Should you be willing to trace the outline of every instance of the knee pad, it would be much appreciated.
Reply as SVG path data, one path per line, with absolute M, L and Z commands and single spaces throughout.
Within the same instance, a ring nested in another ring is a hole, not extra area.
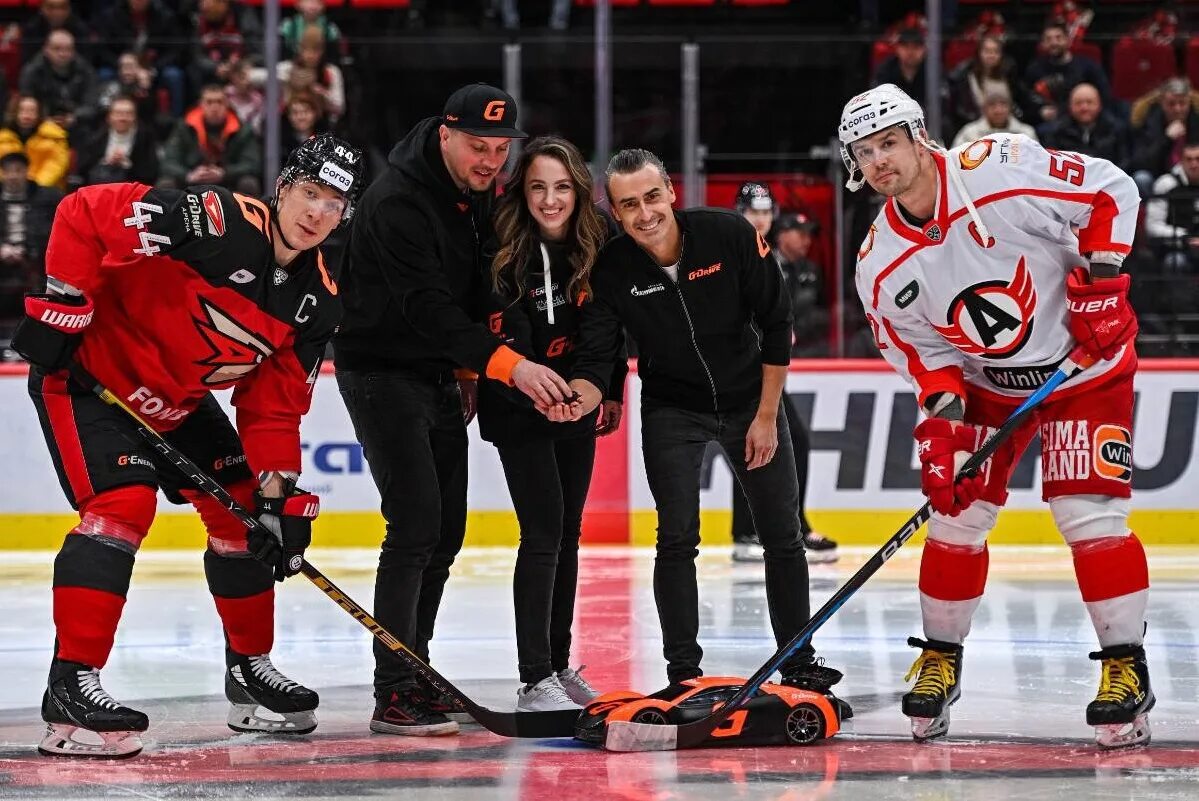
M 996 524 L 999 507 L 987 501 L 977 501 L 955 518 L 934 513 L 929 520 L 928 538 L 949 545 L 977 549 L 982 548 L 990 531 Z
M 215 553 L 221 555 L 239 555 L 247 553 L 246 537 L 247 527 L 225 507 L 207 494 L 198 490 L 188 489 L 180 493 L 199 513 L 206 530 L 208 548 Z M 254 506 L 254 493 L 259 487 L 254 479 L 245 479 L 230 484 L 225 488 L 243 508 L 252 511 Z
M 89 498 L 79 506 L 80 522 L 70 533 L 88 536 L 98 542 L 132 554 L 137 552 L 150 527 L 156 513 L 156 489 L 150 485 L 135 484 L 102 491 Z
M 1130 499 L 1098 495 L 1071 495 L 1051 498 L 1049 504 L 1056 526 L 1065 540 L 1072 548 L 1080 543 L 1107 538 L 1124 538 L 1130 534 L 1127 522 L 1130 506 Z

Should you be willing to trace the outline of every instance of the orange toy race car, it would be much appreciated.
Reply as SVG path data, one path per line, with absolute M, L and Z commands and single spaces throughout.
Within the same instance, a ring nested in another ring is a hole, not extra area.
M 823 693 L 766 682 L 748 701 L 713 732 L 704 745 L 742 746 L 784 744 L 806 744 L 833 736 L 840 730 L 842 720 L 853 716 L 849 705 L 829 692 Z M 733 677 L 699 677 L 679 683 L 648 696 L 626 691 L 611 692 L 599 696 L 586 706 L 575 727 L 575 737 L 585 742 L 601 745 L 606 741 L 608 721 L 680 725 L 701 719 L 734 695 L 745 683 L 745 679 Z

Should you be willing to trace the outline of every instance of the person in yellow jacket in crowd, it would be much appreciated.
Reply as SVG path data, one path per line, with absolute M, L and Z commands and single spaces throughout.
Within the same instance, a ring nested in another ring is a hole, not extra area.
M 52 120 L 43 118 L 41 104 L 36 97 L 21 94 L 14 97 L 4 118 L 4 126 L 0 131 L 0 157 L 13 152 L 24 152 L 29 160 L 29 178 L 41 186 L 65 190 L 71 159 L 71 153 L 66 131 Z

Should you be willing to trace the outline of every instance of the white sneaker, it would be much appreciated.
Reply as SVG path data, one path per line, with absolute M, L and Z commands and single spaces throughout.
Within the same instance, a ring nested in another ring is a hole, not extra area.
M 531 687 L 521 687 L 517 692 L 516 712 L 543 712 L 573 710 L 581 710 L 581 706 L 573 701 L 555 675 L 552 674 Z
M 586 666 L 582 665 L 577 669 L 568 668 L 558 672 L 556 675 L 560 684 L 573 702 L 580 706 L 585 706 L 600 694 L 579 674 Z
M 755 541 L 735 542 L 732 554 L 732 560 L 735 562 L 762 562 L 764 559 L 764 550 L 760 543 Z

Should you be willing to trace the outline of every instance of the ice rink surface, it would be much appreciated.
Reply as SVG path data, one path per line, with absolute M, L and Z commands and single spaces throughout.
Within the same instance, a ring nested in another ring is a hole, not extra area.
M 240 798 L 589 799 L 777 799 L 784 801 L 919 799 L 1191 799 L 1199 797 L 1198 604 L 1199 549 L 1150 549 L 1151 589 L 1147 646 L 1156 699 L 1151 746 L 1118 752 L 1100 752 L 1082 716 L 1098 685 L 1098 670 L 1086 653 L 1096 648 L 1064 548 L 992 548 L 989 585 L 964 654 L 963 691 L 947 740 L 915 745 L 898 707 L 905 673 L 916 655 L 905 639 L 920 632 L 915 578 L 919 545 L 902 550 L 816 637 L 818 652 L 847 675 L 836 691 L 854 705 L 856 716 L 836 738 L 810 746 L 625 754 L 607 753 L 570 740 L 510 741 L 470 725 L 451 738 L 403 738 L 369 733 L 371 640 L 359 625 L 300 576 L 280 589 L 275 665 L 320 693 L 319 728 L 299 739 L 232 733 L 225 725 L 222 638 L 197 553 L 147 552 L 139 560 L 113 656 L 102 675 L 107 690 L 152 718 L 143 755 L 123 762 L 40 758 L 34 748 L 43 728 L 37 711 L 51 650 L 50 575 L 53 553 L 0 554 L 0 798 Z M 651 585 L 652 551 L 594 548 L 583 551 L 573 660 L 598 689 L 650 692 L 666 684 Z M 433 648 L 434 666 L 485 706 L 511 709 L 517 685 L 511 598 L 511 550 L 474 550 L 463 553 L 450 579 Z M 761 565 L 732 565 L 726 548 L 707 548 L 701 558 L 701 640 L 709 675 L 749 675 L 771 653 Z M 366 607 L 371 607 L 374 552 L 312 550 L 309 559 Z M 848 550 L 837 565 L 812 568 L 814 609 L 869 556 L 865 550 Z

